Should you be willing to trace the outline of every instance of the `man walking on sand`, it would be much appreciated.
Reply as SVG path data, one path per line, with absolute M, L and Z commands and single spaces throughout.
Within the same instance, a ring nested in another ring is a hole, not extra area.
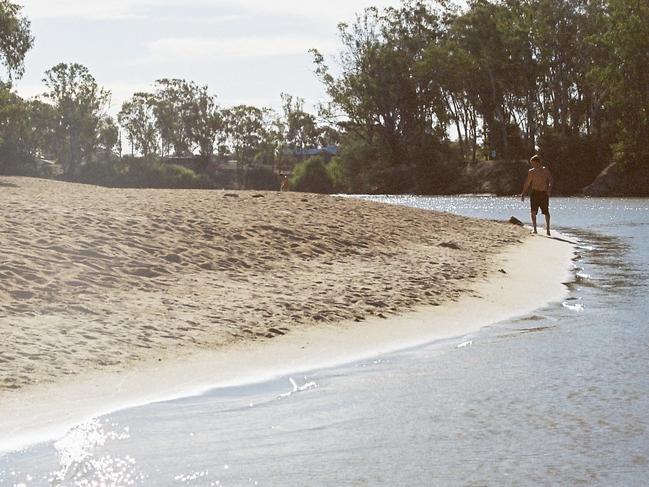
M 525 181 L 521 195 L 521 201 L 523 201 L 527 192 L 531 189 L 530 199 L 531 211 L 531 216 L 534 233 L 537 233 L 537 223 L 536 219 L 539 207 L 546 218 L 546 233 L 550 237 L 550 225 L 549 198 L 553 182 L 552 176 L 548 168 L 542 165 L 539 155 L 535 155 L 529 160 L 532 166 Z

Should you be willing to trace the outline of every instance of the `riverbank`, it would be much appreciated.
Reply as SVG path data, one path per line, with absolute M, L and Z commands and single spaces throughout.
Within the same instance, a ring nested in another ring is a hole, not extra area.
M 201 391 L 219 384 L 258 380 L 292 369 L 308 369 L 441 338 L 461 335 L 484 325 L 532 309 L 560 295 L 571 248 L 558 241 L 527 237 L 527 231 L 513 226 L 438 213 L 333 197 L 299 194 L 161 190 L 117 190 L 22 178 L 1 178 L 4 199 L 2 249 L 4 254 L 0 330 L 6 338 L 1 345 L 0 438 L 24 441 L 49 435 L 86 417 L 122 407 Z M 535 283 L 529 283 L 529 253 L 543 255 Z M 538 282 L 548 283 L 539 294 Z

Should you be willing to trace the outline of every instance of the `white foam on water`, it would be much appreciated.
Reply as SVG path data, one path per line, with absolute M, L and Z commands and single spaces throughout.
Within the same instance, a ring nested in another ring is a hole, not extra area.
M 562 305 L 565 308 L 573 311 L 580 312 L 584 310 L 584 305 L 580 303 L 576 303 L 574 304 L 567 302 L 563 302 Z
M 288 379 L 292 386 L 293 390 L 286 393 L 280 395 L 279 398 L 286 398 L 291 396 L 296 393 L 305 391 L 316 388 L 319 386 L 313 381 L 306 382 L 307 378 L 304 378 L 305 382 L 302 386 L 298 386 L 295 380 L 291 377 Z

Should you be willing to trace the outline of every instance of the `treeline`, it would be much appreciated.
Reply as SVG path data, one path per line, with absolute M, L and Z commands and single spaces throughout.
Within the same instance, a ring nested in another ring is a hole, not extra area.
M 316 74 L 331 97 L 315 116 L 305 110 L 303 100 L 282 94 L 282 112 L 246 105 L 222 108 L 206 86 L 179 79 L 157 79 L 149 93 L 137 93 L 124 103 L 115 120 L 107 115 L 110 96 L 83 65 L 59 64 L 45 73 L 43 96 L 24 101 L 11 90 L 11 79 L 22 75 L 22 59 L 34 40 L 19 7 L 7 0 L 0 0 L 0 60 L 7 70 L 7 80 L 0 87 L 0 171 L 9 172 L 41 171 L 38 160 L 55 160 L 64 178 L 109 185 L 216 187 L 223 184 L 221 169 L 236 161 L 237 187 L 276 188 L 278 173 L 293 172 L 293 188 L 316 191 L 446 193 L 468 167 L 486 159 L 506 161 L 525 160 L 538 151 L 550 165 L 560 192 L 573 193 L 590 183 L 612 161 L 628 173 L 649 169 L 649 3 L 620 0 L 472 0 L 462 10 L 444 2 L 404 1 L 399 8 L 365 9 L 353 23 L 339 25 L 341 48 L 333 71 L 318 50 L 313 50 Z M 336 157 L 304 160 L 305 149 L 334 145 L 338 148 Z M 191 167 L 172 163 L 193 160 Z
M 319 124 L 315 116 L 305 112 L 303 99 L 286 94 L 281 94 L 282 110 L 278 113 L 271 109 L 245 105 L 239 105 L 227 108 L 220 108 L 215 97 L 209 94 L 207 86 L 200 86 L 193 82 L 179 79 L 163 79 L 155 81 L 153 92 L 134 94 L 132 98 L 124 103 L 117 119 L 130 145 L 131 156 L 138 153 L 148 159 L 152 155 L 167 159 L 171 156 L 177 158 L 197 156 L 199 173 L 207 173 L 212 162 L 236 161 L 238 172 L 246 180 L 238 182 L 245 187 L 270 185 L 274 190 L 277 186 L 276 175 L 291 171 L 296 162 L 296 154 L 307 148 L 335 145 L 339 140 L 339 133 L 334 128 Z
M 343 47 L 335 74 L 328 68 L 325 58 L 314 50 L 317 73 L 331 97 L 332 115 L 338 117 L 345 133 L 342 144 L 343 171 L 352 191 L 419 192 L 442 192 L 457 175 L 457 160 L 472 161 L 490 157 L 503 160 L 526 159 L 538 150 L 550 164 L 562 192 L 573 192 L 590 183 L 605 165 L 616 160 L 629 172 L 649 165 L 649 3 L 645 1 L 611 0 L 471 0 L 466 8 L 458 11 L 439 2 L 405 1 L 400 8 L 365 10 L 352 25 L 341 24 L 339 28 Z
M 303 160 L 306 148 L 336 146 L 340 138 L 337 128 L 321 123 L 316 116 L 305 111 L 303 99 L 281 93 L 281 111 L 246 105 L 222 108 L 207 87 L 182 79 L 162 79 L 155 81 L 150 92 L 136 93 L 124 103 L 115 119 L 108 114 L 111 94 L 98 83 L 87 67 L 74 63 L 60 63 L 45 72 L 44 93 L 27 101 L 15 93 L 10 82 L 23 74 L 23 57 L 33 43 L 29 21 L 21 15 L 21 7 L 6 0 L 0 0 L 0 60 L 7 70 L 7 80 L 0 83 L 0 171 L 9 174 L 56 176 L 67 180 L 122 187 L 235 187 L 265 189 L 278 189 L 281 174 L 294 172 L 303 176 L 293 178 L 293 188 L 328 192 L 334 188 L 313 177 L 313 166 L 317 174 L 326 162 L 318 159 Z
M 279 174 L 293 170 L 300 149 L 336 144 L 339 138 L 337 130 L 318 124 L 315 116 L 304 111 L 303 100 L 282 93 L 282 112 L 245 105 L 221 109 L 206 87 L 181 79 L 162 79 L 156 81 L 151 93 L 136 93 L 123 104 L 115 120 L 107 114 L 111 93 L 101 87 L 84 65 L 61 63 L 48 70 L 43 81 L 47 90 L 37 99 L 25 100 L 14 93 L 8 84 L 0 87 L 2 113 L 0 159 L 4 173 L 44 175 L 56 167 L 64 179 L 112 186 L 141 187 L 215 187 L 228 186 L 273 189 L 279 188 Z M 234 180 L 225 178 L 223 168 L 230 162 L 235 162 Z M 47 166 L 46 161 L 56 161 L 56 166 Z

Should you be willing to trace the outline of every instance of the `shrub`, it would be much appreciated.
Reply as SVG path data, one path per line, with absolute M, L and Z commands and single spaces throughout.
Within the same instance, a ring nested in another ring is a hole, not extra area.
M 36 177 L 46 178 L 51 176 L 51 172 L 50 168 L 43 165 L 38 165 L 35 160 L 24 156 L 10 156 L 4 157 L 4 154 L 0 154 L 0 174 L 6 175 Z
M 336 191 L 343 190 L 347 192 L 362 193 L 380 192 L 379 188 L 384 185 L 383 174 L 385 170 L 384 165 L 379 156 L 380 152 L 366 141 L 352 134 L 348 134 L 343 137 L 340 148 L 339 155 L 332 160 L 333 165 L 330 170 L 333 182 L 336 186 Z
M 308 159 L 296 165 L 291 180 L 291 188 L 296 191 L 319 193 L 331 193 L 333 190 L 333 185 L 330 177 L 327 171 L 324 159 L 320 156 L 315 156 Z
M 245 174 L 245 181 L 244 185 L 246 189 L 261 190 L 278 190 L 280 186 L 279 176 L 270 168 L 263 166 L 256 166 L 248 169 Z
M 207 188 L 212 186 L 210 180 L 205 176 L 199 176 L 192 170 L 180 165 L 165 163 L 154 157 L 147 158 L 124 158 L 122 162 L 123 167 L 116 185 L 123 187 L 154 188 Z
M 332 158 L 326 166 L 327 173 L 332 183 L 332 188 L 335 193 L 343 193 L 348 191 L 347 179 L 345 175 L 345 170 L 343 160 L 337 156 Z
M 75 179 L 76 181 L 88 184 L 93 184 L 108 187 L 118 186 L 120 177 L 119 168 L 119 160 L 115 158 L 107 158 L 109 159 L 94 160 L 83 165 L 79 169 L 78 175 Z

